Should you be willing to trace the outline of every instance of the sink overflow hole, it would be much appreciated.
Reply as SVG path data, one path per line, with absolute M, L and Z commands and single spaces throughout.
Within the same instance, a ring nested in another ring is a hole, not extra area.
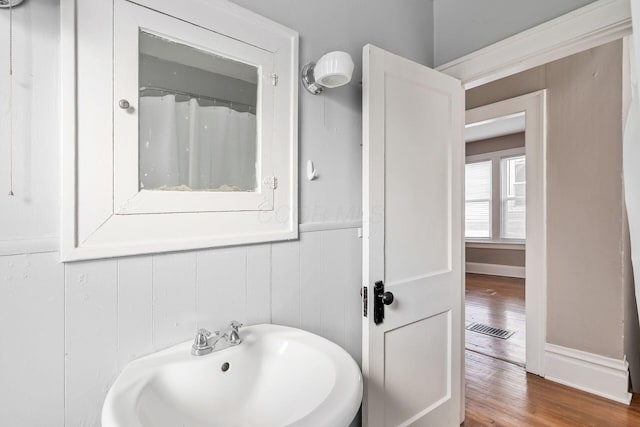
M 226 362 L 222 364 L 221 368 L 222 372 L 224 372 L 228 371 L 228 370 L 230 366 L 228 362 Z

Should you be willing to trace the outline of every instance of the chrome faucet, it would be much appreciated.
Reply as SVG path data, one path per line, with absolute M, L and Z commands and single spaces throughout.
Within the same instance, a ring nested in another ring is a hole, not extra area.
M 238 331 L 243 325 L 236 321 L 232 321 L 224 331 L 216 331 L 213 333 L 205 329 L 199 329 L 197 333 L 193 344 L 191 353 L 195 356 L 200 356 L 232 346 L 238 345 L 242 342 Z M 216 348 L 216 346 L 221 339 L 227 345 Z

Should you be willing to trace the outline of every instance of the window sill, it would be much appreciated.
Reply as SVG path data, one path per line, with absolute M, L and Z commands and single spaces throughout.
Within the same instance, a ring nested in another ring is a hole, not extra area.
M 516 250 L 525 250 L 526 246 L 526 242 L 522 241 L 516 241 L 512 242 L 506 241 L 465 241 L 465 248 L 491 249 Z

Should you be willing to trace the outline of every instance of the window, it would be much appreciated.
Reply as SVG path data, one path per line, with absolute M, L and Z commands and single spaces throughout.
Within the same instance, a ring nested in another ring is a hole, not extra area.
M 465 238 L 469 240 L 479 240 L 491 242 L 522 241 L 526 239 L 526 160 L 522 149 L 518 148 L 467 157 L 465 172 Z
M 515 239 L 524 240 L 526 236 L 526 165 L 524 156 L 503 158 L 501 162 L 501 237 L 504 239 Z
M 492 195 L 492 160 L 467 164 L 465 168 L 466 173 L 465 178 L 465 235 L 467 238 L 480 239 L 487 239 L 491 238 L 491 217 Z

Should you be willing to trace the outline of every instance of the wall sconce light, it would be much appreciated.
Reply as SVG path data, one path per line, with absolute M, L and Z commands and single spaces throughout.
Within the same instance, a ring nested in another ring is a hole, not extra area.
M 0 8 L 11 8 L 16 7 L 21 4 L 24 0 L 0 0 Z
M 341 51 L 333 51 L 322 56 L 316 63 L 312 62 L 305 65 L 302 70 L 302 81 L 305 88 L 315 96 L 323 92 L 324 88 L 333 88 L 343 86 L 350 82 L 354 68 L 354 64 L 351 57 L 348 53 Z

